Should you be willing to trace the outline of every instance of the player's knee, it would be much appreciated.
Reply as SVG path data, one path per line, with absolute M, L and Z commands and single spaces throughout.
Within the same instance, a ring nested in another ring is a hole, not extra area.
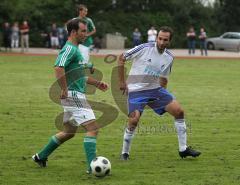
M 184 117 L 184 110 L 180 108 L 178 108 L 175 113 L 175 118 L 178 119 L 183 119 Z
M 98 130 L 93 130 L 95 131 L 88 131 L 86 135 L 89 136 L 96 137 L 98 134 Z
M 136 127 L 139 121 L 140 117 L 140 113 L 137 111 L 133 112 L 129 115 L 129 124 L 133 126 L 134 127 Z
M 75 133 L 64 133 L 64 137 L 67 141 L 68 140 L 74 137 L 75 135 Z

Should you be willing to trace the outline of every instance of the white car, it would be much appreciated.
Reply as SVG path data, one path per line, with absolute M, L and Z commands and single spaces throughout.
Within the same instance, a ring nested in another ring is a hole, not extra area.
M 225 33 L 219 37 L 211 38 L 209 38 L 205 41 L 207 41 L 207 48 L 211 50 L 217 49 L 215 50 L 229 50 L 240 51 L 240 32 L 227 32 Z

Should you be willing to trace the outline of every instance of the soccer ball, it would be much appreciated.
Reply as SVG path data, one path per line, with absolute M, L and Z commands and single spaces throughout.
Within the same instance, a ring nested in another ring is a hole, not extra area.
M 106 158 L 101 156 L 99 156 L 92 160 L 92 161 L 90 165 L 90 166 L 92 170 L 92 174 L 93 174 L 97 177 L 103 177 L 109 174 L 111 170 L 111 165 L 110 161 Z

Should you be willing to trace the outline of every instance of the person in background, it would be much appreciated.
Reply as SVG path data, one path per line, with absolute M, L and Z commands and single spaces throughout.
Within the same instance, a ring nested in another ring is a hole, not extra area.
M 202 27 L 200 30 L 199 41 L 200 39 L 200 49 L 202 57 L 204 53 L 206 57 L 207 55 L 207 45 L 206 41 L 207 35 L 205 29 Z
M 27 52 L 29 48 L 29 32 L 30 28 L 27 21 L 25 20 L 20 27 L 21 39 L 21 50 L 23 53 L 25 48 Z
M 189 55 L 193 54 L 194 56 L 195 52 L 196 37 L 196 34 L 193 27 L 190 27 L 189 30 L 186 35 L 187 36 L 188 46 L 188 51 Z
M 5 22 L 3 26 L 3 33 L 2 31 L 3 37 L 3 42 L 6 53 L 8 50 L 11 51 L 11 30 L 10 26 L 8 22 Z
M 59 27 L 58 30 L 58 32 L 59 46 L 61 50 L 65 44 L 67 40 L 67 32 L 65 24 L 63 27 Z
M 141 44 L 141 34 L 138 28 L 135 28 L 135 29 L 132 36 L 133 36 L 133 43 L 134 47 Z
M 148 30 L 147 35 L 148 33 L 148 42 L 155 42 L 157 37 L 157 31 L 153 26 Z
M 18 48 L 19 46 L 19 29 L 18 22 L 15 22 L 12 27 L 11 42 L 11 47 L 14 48 Z
M 86 22 L 87 26 L 87 37 L 83 43 L 79 44 L 79 48 L 82 54 L 84 59 L 84 63 L 88 64 L 89 62 L 90 57 L 89 54 L 90 52 L 90 48 L 93 44 L 93 40 L 92 35 L 93 35 L 96 33 L 96 29 L 94 24 L 91 18 L 87 17 L 88 11 L 88 9 L 86 5 L 80 4 L 78 7 L 78 17 L 82 20 Z
M 51 46 L 53 49 L 57 49 L 59 46 L 59 44 L 58 31 L 56 23 L 53 23 L 51 28 L 50 35 L 51 42 Z

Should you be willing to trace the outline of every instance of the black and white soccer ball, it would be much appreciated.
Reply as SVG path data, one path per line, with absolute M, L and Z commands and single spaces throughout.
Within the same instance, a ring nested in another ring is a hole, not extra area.
M 110 174 L 111 169 L 111 165 L 110 161 L 106 158 L 101 156 L 99 156 L 92 160 L 92 161 L 90 165 L 92 172 L 92 174 L 96 176 L 97 177 L 103 177 L 109 174 Z

